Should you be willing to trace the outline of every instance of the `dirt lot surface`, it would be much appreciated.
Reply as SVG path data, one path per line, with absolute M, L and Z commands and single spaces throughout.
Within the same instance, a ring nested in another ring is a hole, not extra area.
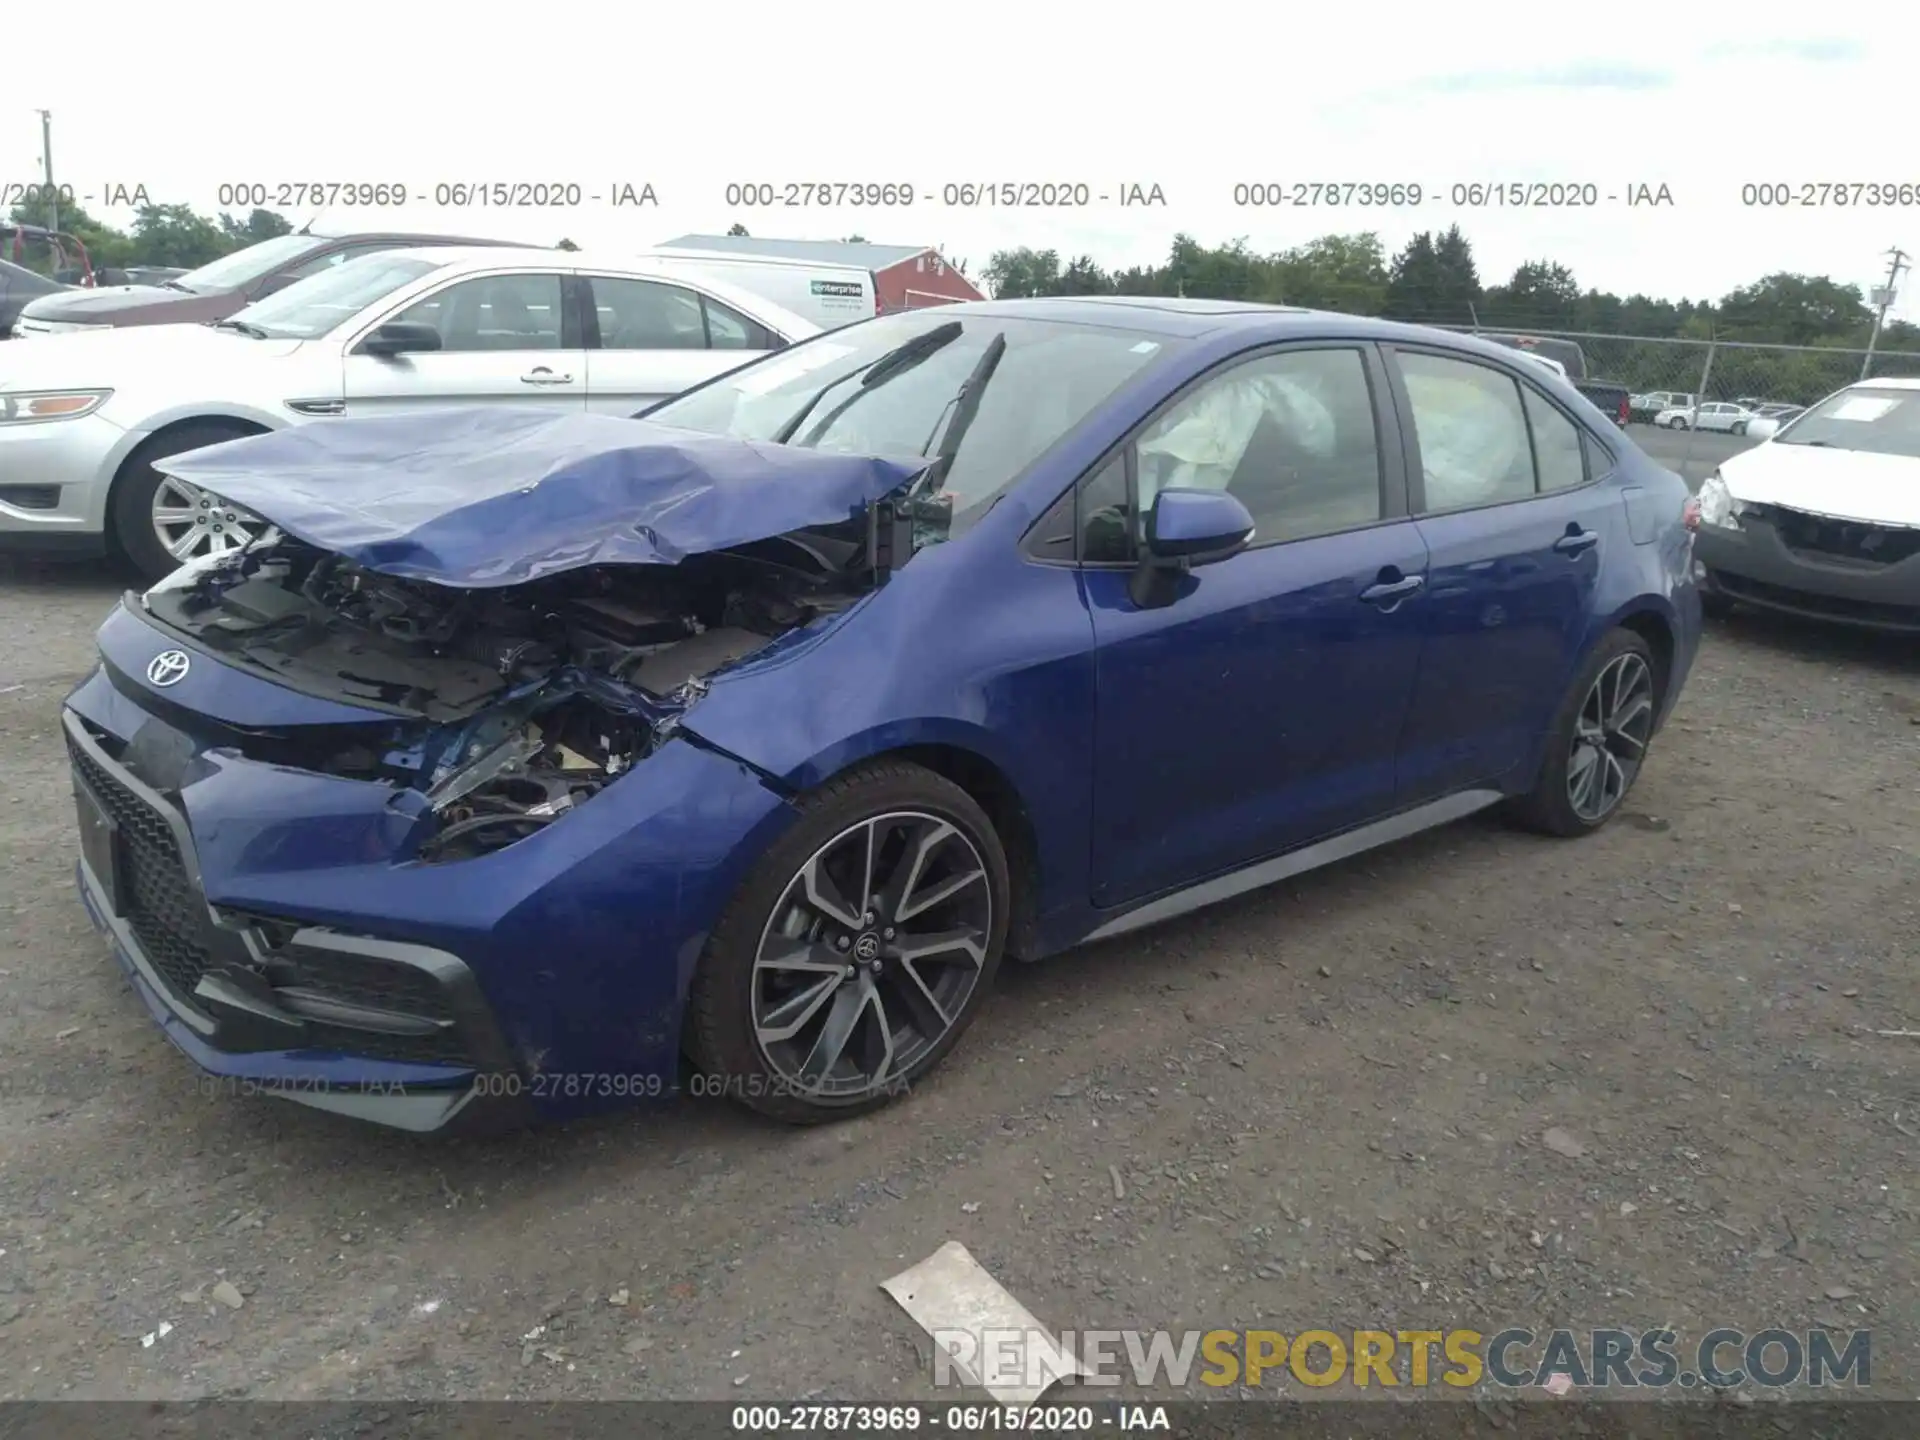
M 1875 1393 L 1914 1394 L 1920 1313 L 1920 1040 L 1875 1032 L 1920 1029 L 1920 658 L 1913 647 L 1755 620 L 1714 626 L 1690 688 L 1618 823 L 1589 841 L 1553 843 L 1474 820 L 1150 932 L 1009 973 L 964 1046 L 905 1104 L 846 1126 L 793 1133 L 705 1100 L 487 1143 L 419 1142 L 265 1099 L 208 1098 L 132 997 L 72 894 L 73 819 L 56 720 L 60 698 L 91 664 L 91 631 L 120 583 L 104 570 L 0 570 L 0 918 L 0 1396 L 895 1398 L 931 1394 L 925 1340 L 877 1285 L 954 1237 L 1053 1327 L 1367 1327 L 1669 1325 L 1695 1339 L 1712 1325 L 1871 1328 Z

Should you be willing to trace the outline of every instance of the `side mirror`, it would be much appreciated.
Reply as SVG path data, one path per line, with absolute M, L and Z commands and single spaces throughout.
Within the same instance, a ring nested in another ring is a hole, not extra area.
M 441 336 L 436 328 L 427 324 L 395 321 L 380 326 L 357 347 L 361 353 L 384 358 L 390 358 L 409 353 L 440 351 L 442 347 Z
M 1747 438 L 1755 440 L 1765 440 L 1777 433 L 1780 428 L 1780 422 L 1770 417 L 1757 417 L 1747 423 L 1746 432 Z
M 1255 528 L 1252 516 L 1237 498 L 1222 491 L 1170 487 L 1159 492 L 1147 517 L 1144 552 L 1130 584 L 1131 597 L 1143 608 L 1167 604 L 1178 594 L 1178 579 L 1195 567 L 1217 563 L 1240 553 L 1251 540 Z

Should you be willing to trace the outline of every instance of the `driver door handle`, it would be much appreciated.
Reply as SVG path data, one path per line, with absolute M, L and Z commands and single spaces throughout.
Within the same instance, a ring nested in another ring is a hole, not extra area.
M 1424 585 L 1424 577 L 1420 575 L 1411 575 L 1395 581 L 1377 583 L 1361 591 L 1359 597 L 1363 601 L 1372 604 L 1390 606 L 1420 590 Z
M 536 367 L 535 369 L 521 376 L 522 383 L 533 385 L 563 385 L 572 383 L 572 376 L 568 374 L 556 374 L 547 367 Z
M 1552 548 L 1557 552 L 1570 556 L 1578 556 L 1594 546 L 1600 538 L 1596 531 L 1580 529 L 1569 529 L 1568 533 L 1555 541 Z

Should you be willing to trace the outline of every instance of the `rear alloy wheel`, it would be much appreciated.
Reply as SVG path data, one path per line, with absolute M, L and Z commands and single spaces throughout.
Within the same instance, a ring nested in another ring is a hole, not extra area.
M 1679 429 L 1684 429 L 1688 428 L 1688 422 L 1683 416 L 1675 416 L 1668 423 L 1668 428 Z
M 716 928 L 690 997 L 689 1038 L 699 1092 L 728 1095 L 775 1117 L 804 1124 L 861 1113 L 892 1101 L 950 1050 L 979 1007 L 998 965 L 1005 933 L 1008 887 L 1005 856 L 987 818 L 970 796 L 938 775 L 904 763 L 881 763 L 835 781 L 801 802 L 808 813 L 767 855 Z
M 1551 834 L 1570 837 L 1598 830 L 1614 815 L 1637 778 L 1651 742 L 1659 699 L 1651 653 L 1645 641 L 1631 631 L 1619 630 L 1608 636 L 1583 668 L 1562 705 L 1548 741 L 1549 748 L 1534 790 L 1517 801 L 1513 809 L 1525 824 Z
M 159 472 L 154 462 L 254 433 L 230 424 L 197 423 L 169 433 L 129 459 L 114 487 L 109 507 L 112 535 L 122 551 L 148 580 L 158 580 L 189 561 L 237 548 L 258 537 L 266 524 L 246 509 L 227 503 L 190 483 Z

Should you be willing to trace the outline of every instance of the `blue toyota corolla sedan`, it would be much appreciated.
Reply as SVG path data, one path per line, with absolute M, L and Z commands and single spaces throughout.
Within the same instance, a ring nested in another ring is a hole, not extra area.
M 175 457 L 179 476 L 272 522 L 249 546 L 205 558 L 115 609 L 63 718 L 78 795 L 81 895 L 164 1032 L 203 1070 L 317 1107 L 415 1130 L 565 1116 L 669 1092 L 724 1094 L 791 1122 L 853 1115 L 901 1094 L 954 1048 L 1002 963 L 1133 930 L 1494 805 L 1554 836 L 1589 835 L 1617 813 L 1689 672 L 1700 636 L 1689 493 L 1561 380 L 1512 351 L 1457 335 L 1338 315 L 1216 302 L 1116 298 L 967 304 L 885 316 L 792 346 L 634 418 L 507 407 L 324 421 Z

